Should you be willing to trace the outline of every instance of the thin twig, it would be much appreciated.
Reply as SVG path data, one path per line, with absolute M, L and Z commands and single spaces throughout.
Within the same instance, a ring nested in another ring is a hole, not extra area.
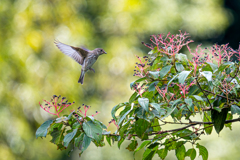
M 204 90 L 204 91 L 212 94 L 216 96 L 221 97 L 227 99 L 227 97 L 225 96 L 221 96 L 223 95 L 216 94 L 210 91 L 206 90 Z M 238 101 L 239 103 L 240 100 L 238 99 L 234 99 L 228 98 L 229 101 Z
M 213 107 L 210 102 L 207 96 L 204 91 L 201 87 L 196 77 L 196 81 L 200 89 L 204 95 L 207 99 L 208 102 L 211 107 L 212 110 L 213 108 Z
M 160 132 L 156 132 L 148 134 L 149 136 L 154 135 L 166 133 L 178 131 L 182 130 L 195 125 L 202 124 L 213 124 L 213 122 L 202 122 L 192 121 L 194 122 L 190 122 L 188 126 L 187 124 L 187 126 L 175 129 L 162 131 Z M 226 120 L 225 123 L 226 124 L 234 122 L 240 121 L 240 118 L 236 118 L 238 119 Z M 113 136 L 120 136 L 120 134 L 108 134 L 106 135 Z M 137 136 L 137 134 L 132 134 L 132 136 Z M 123 135 L 126 136 L 126 134 Z M 178 124 L 177 122 L 176 124 Z M 179 124 L 181 124 L 180 122 Z

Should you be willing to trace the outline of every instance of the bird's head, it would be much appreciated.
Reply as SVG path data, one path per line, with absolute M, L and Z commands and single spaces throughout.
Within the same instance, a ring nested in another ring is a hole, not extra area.
M 96 48 L 98 49 L 94 49 L 96 50 L 98 55 L 107 54 L 102 48 Z

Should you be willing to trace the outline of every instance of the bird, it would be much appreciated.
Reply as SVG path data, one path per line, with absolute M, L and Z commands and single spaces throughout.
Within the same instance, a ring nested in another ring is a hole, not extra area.
M 81 65 L 82 65 L 80 79 L 79 77 L 78 83 L 84 84 L 83 83 L 85 73 L 89 70 L 92 70 L 95 74 L 95 70 L 92 67 L 93 65 L 96 61 L 100 55 L 107 54 L 102 48 L 97 48 L 93 50 L 92 51 L 82 47 L 76 47 L 69 45 L 63 43 L 58 40 L 55 40 L 54 42 L 55 44 L 61 52 L 75 60 L 75 61 Z

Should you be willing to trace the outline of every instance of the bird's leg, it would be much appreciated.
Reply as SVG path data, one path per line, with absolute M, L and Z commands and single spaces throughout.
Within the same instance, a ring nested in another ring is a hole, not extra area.
M 92 68 L 88 68 L 91 70 L 95 73 L 95 70 Z

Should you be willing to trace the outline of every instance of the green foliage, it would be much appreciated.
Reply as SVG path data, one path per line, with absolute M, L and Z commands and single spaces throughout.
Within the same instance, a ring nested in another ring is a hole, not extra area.
M 53 120 L 48 120 L 45 122 L 37 129 L 36 134 L 36 138 L 41 137 L 46 137 L 48 130 L 48 129 L 53 122 Z
M 150 160 L 156 154 L 162 159 L 166 158 L 168 151 L 175 150 L 175 154 L 177 159 L 181 160 L 188 156 L 192 160 L 196 158 L 196 148 L 199 148 L 199 155 L 205 160 L 208 158 L 208 152 L 206 148 L 198 143 L 202 134 L 211 134 L 213 126 L 219 135 L 224 126 L 231 128 L 231 123 L 240 120 L 231 118 L 233 114 L 239 114 L 239 90 L 239 63 L 228 62 L 235 51 L 233 51 L 226 45 L 215 45 L 211 48 L 210 53 L 215 59 L 209 58 L 202 49 L 192 53 L 188 45 L 192 41 L 188 39 L 188 33 L 181 33 L 173 36 L 169 34 L 163 39 L 163 35 L 153 35 L 151 40 L 156 46 L 143 43 L 152 50 L 150 58 L 146 56 L 142 58 L 137 57 L 139 61 L 136 66 L 134 76 L 140 77 L 129 85 L 134 92 L 128 102 L 117 104 L 112 110 L 111 114 L 113 118 L 109 123 L 113 123 L 118 128 L 114 134 L 107 132 L 107 127 L 93 117 L 96 115 L 88 116 L 87 113 L 89 106 L 84 105 L 84 113 L 80 108 L 67 116 L 60 117 L 55 120 L 45 122 L 37 131 L 36 137 L 45 137 L 47 133 L 53 137 L 51 141 L 61 149 L 67 148 L 71 144 L 80 150 L 80 156 L 85 151 L 91 142 L 100 147 L 105 146 L 104 136 L 110 146 L 114 141 L 118 142 L 119 149 L 124 141 L 129 140 L 129 144 L 126 149 L 135 153 L 144 148 L 142 159 Z M 179 53 L 180 49 L 186 45 L 193 56 L 193 60 L 189 60 L 184 54 Z M 191 118 L 198 114 L 203 117 L 203 121 L 193 121 Z M 164 125 L 173 125 L 178 126 L 173 129 L 166 129 Z M 188 142 L 194 147 L 187 150 L 185 146 Z M 58 115 L 41 106 L 46 111 L 54 115 Z M 139 147 L 137 139 L 143 141 Z M 57 107 L 56 103 L 52 102 L 53 106 Z M 217 61 L 218 65 L 214 64 L 213 61 Z

